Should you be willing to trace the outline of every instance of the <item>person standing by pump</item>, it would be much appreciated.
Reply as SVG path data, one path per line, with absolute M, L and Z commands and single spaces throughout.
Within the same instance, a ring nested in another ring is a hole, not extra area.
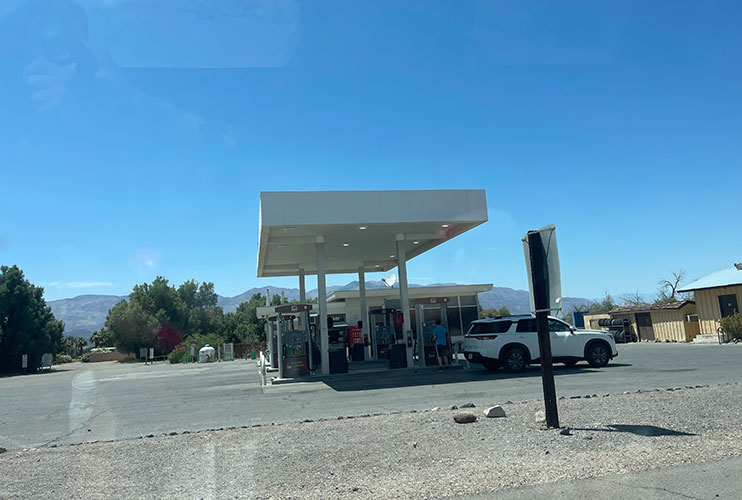
M 449 364 L 449 358 L 447 336 L 446 328 L 442 326 L 440 320 L 435 321 L 436 326 L 434 327 L 432 339 L 436 349 L 436 354 L 438 359 L 439 367 L 438 371 L 448 370 Z

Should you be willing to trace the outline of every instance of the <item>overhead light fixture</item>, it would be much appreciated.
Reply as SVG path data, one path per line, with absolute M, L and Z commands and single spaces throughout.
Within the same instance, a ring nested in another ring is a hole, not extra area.
M 395 255 L 393 254 L 388 257 L 392 258 L 395 258 Z
M 381 266 L 379 264 L 375 264 L 375 267 L 378 268 Z
M 350 245 L 350 243 L 344 242 L 346 243 L 342 243 L 343 247 L 349 247 Z
M 285 230 L 286 232 L 295 230 L 295 227 L 287 226 L 286 226 L 282 228 L 284 232 Z
M 280 249 L 285 249 L 289 247 L 289 245 L 287 244 L 279 244 L 278 247 Z
M 418 243 L 419 245 L 419 241 L 413 241 L 413 244 L 417 245 Z
M 442 226 L 440 227 L 447 228 L 449 227 L 449 224 L 442 224 Z
M 368 226 L 362 225 L 357 227 L 359 228 L 357 229 L 362 230 L 366 230 Z

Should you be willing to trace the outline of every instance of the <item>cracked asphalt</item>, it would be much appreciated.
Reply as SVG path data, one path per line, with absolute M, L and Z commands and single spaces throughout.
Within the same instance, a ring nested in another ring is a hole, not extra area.
M 371 413 L 385 413 L 471 402 L 482 405 L 495 401 L 520 401 L 541 398 L 540 370 L 536 365 L 523 374 L 490 373 L 480 368 L 451 370 L 442 374 L 430 369 L 414 371 L 391 371 L 380 374 L 339 375 L 317 382 L 261 387 L 254 363 L 249 360 L 205 365 L 78 364 L 57 366 L 52 373 L 0 378 L 0 448 L 13 449 L 87 442 L 128 439 L 152 434 L 213 429 Z M 556 367 L 556 385 L 559 396 L 611 393 L 669 387 L 742 381 L 742 345 L 630 344 L 619 346 L 619 356 L 605 369 L 592 369 L 582 363 L 575 368 Z

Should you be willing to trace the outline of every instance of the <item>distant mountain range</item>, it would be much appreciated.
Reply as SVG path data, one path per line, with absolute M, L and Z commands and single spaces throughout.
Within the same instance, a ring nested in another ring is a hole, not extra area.
M 65 335 L 88 338 L 92 332 L 103 326 L 108 312 L 115 304 L 122 300 L 126 300 L 129 296 L 103 295 L 82 295 L 71 298 L 61 299 L 47 302 L 56 318 L 65 322 Z M 529 312 L 529 295 L 527 291 L 495 286 L 490 292 L 479 293 L 479 302 L 483 308 L 496 308 L 507 307 L 512 314 L 525 314 Z M 240 303 L 247 301 L 256 293 L 265 294 L 268 289 L 271 295 L 283 295 L 288 300 L 299 300 L 299 289 L 268 286 L 253 288 L 233 297 L 218 296 L 218 304 L 226 312 L 234 312 Z M 591 300 L 583 298 L 564 297 L 562 302 L 565 312 L 571 312 L 575 306 L 589 304 Z M 353 281 L 343 286 L 327 286 L 327 295 L 336 291 L 358 289 L 358 281 Z M 374 289 L 387 288 L 383 281 L 366 281 L 366 289 Z M 307 297 L 313 299 L 318 296 L 317 289 L 307 290 Z M 452 283 L 437 283 L 430 286 L 454 285 Z M 409 287 L 418 287 L 422 285 L 410 284 Z

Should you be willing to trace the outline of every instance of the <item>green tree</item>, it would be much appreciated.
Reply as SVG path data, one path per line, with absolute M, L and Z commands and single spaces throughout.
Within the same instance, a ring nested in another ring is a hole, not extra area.
M 109 347 L 113 345 L 110 332 L 104 327 L 99 330 L 94 331 L 91 335 L 90 340 L 94 347 Z
M 80 337 L 79 337 L 75 339 L 75 356 L 78 357 L 82 356 L 84 349 L 88 344 L 88 343 L 87 339 Z
M 251 343 L 265 341 L 265 320 L 258 319 L 256 313 L 257 308 L 265 305 L 265 298 L 259 293 L 253 295 L 249 301 L 241 303 L 237 308 L 236 312 L 225 316 L 225 336 L 228 342 L 247 342 Z
M 498 309 L 495 308 L 481 309 L 479 315 L 479 319 L 486 318 L 504 316 L 509 316 L 511 313 L 507 307 L 504 306 Z
M 606 291 L 604 298 L 599 301 L 591 303 L 588 309 L 590 313 L 608 313 L 616 307 L 614 300 L 610 294 Z
M 111 338 L 118 351 L 125 353 L 136 353 L 141 347 L 154 347 L 158 328 L 158 320 L 143 308 L 138 302 L 122 300 L 113 307 L 109 312 L 106 319 L 106 329 L 110 332 Z
M 183 336 L 186 328 L 188 315 L 188 307 L 179 295 L 175 287 L 169 285 L 168 280 L 161 276 L 157 276 L 151 284 L 146 283 L 139 285 L 135 285 L 129 296 L 129 301 L 138 303 L 145 312 L 157 319 L 161 328 L 166 327 Z
M 24 276 L 22 271 L 15 265 L 11 267 L 5 266 L 0 267 L 0 372 L 13 372 L 21 370 L 22 354 L 28 354 L 28 370 L 35 371 L 41 365 L 41 356 L 45 353 L 57 353 L 62 349 L 64 324 L 54 318 L 50 308 L 46 306 L 43 296 L 43 288 L 32 285 Z

